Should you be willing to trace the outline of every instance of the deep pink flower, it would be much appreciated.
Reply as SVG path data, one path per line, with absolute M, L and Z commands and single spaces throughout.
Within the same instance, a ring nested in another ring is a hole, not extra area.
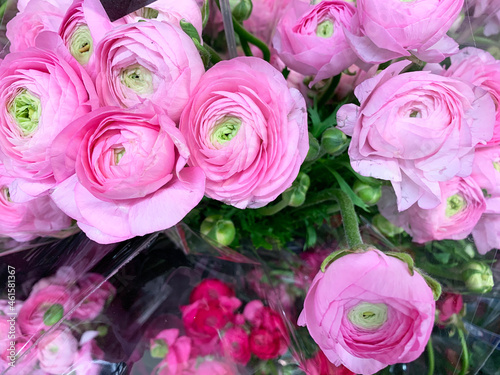
M 102 104 L 127 108 L 149 100 L 163 108 L 174 121 L 178 120 L 194 89 L 204 72 L 204 66 L 198 51 L 189 36 L 179 27 L 154 20 L 144 20 L 144 21 L 120 26 L 107 33 L 96 48 L 95 53 L 97 77 L 96 85 Z
M 188 162 L 193 166 L 198 166 L 202 168 L 207 178 L 206 195 L 212 198 L 240 208 L 256 208 L 261 207 L 272 201 L 292 184 L 308 151 L 307 118 L 304 99 L 297 90 L 288 88 L 282 74 L 265 61 L 252 57 L 240 57 L 227 61 L 222 61 L 213 67 L 202 77 L 182 115 L 179 128 L 185 136 L 192 154 Z
M 428 0 L 412 1 L 390 0 L 382 2 L 375 0 L 358 0 L 356 3 L 357 15 L 353 20 L 353 33 L 346 29 L 346 35 L 352 47 L 362 60 L 369 63 L 380 63 L 400 57 L 414 55 L 425 62 L 440 62 L 446 57 L 458 52 L 458 44 L 445 34 L 457 18 L 465 0 Z
M 59 183 L 52 193 L 52 198 L 61 209 L 77 221 L 78 226 L 92 239 L 100 243 L 112 243 L 171 227 L 181 220 L 202 199 L 204 187 L 204 176 L 199 168 L 184 168 L 189 153 L 182 135 L 169 118 L 156 107 L 150 106 L 128 110 L 115 107 L 104 107 L 74 121 L 57 137 L 52 146 L 52 163 L 55 175 Z
M 74 311 L 73 318 L 84 320 L 93 320 L 101 313 L 107 301 L 108 301 L 115 295 L 116 291 L 115 287 L 107 281 L 104 281 L 104 277 L 101 275 L 93 273 L 88 273 L 78 281 L 78 285 L 80 288 L 80 293 L 75 297 L 78 302 L 83 298 L 85 298 L 80 306 Z M 87 297 L 88 294 L 102 282 L 104 283 Z
M 238 375 L 238 370 L 235 365 L 231 363 L 218 360 L 207 359 L 202 361 L 199 363 L 193 364 L 192 370 L 194 374 L 199 375 Z
M 460 313 L 463 307 L 463 299 L 460 294 L 450 293 L 443 293 L 440 298 L 436 303 L 436 309 L 439 310 L 439 321 L 444 322 L 448 320 L 452 315 Z
M 424 209 L 415 204 L 406 210 L 401 212 L 397 211 L 395 195 L 391 191 L 390 187 L 384 188 L 384 195 L 378 203 L 379 209 L 383 216 L 397 226 L 405 229 L 412 237 L 413 241 L 420 243 L 424 243 L 428 241 L 448 239 L 458 240 L 463 239 L 470 235 L 472 231 L 486 209 L 486 204 L 482 189 L 472 178 L 462 178 L 456 177 L 439 184 L 441 192 L 441 202 L 437 207 L 430 209 Z
M 190 298 L 190 303 L 194 303 L 196 301 L 201 299 L 212 300 L 216 300 L 223 296 L 228 297 L 234 297 L 235 293 L 231 286 L 217 279 L 204 279 L 191 291 Z
M 442 202 L 440 182 L 449 180 L 456 176 L 463 177 L 470 175 L 475 146 L 479 144 L 485 144 L 492 137 L 495 118 L 495 107 L 492 98 L 486 91 L 460 80 L 432 74 L 428 72 L 413 72 L 397 75 L 408 63 L 400 62 L 392 65 L 373 78 L 365 80 L 356 88 L 355 93 L 362 105 L 348 104 L 341 107 L 337 115 L 338 127 L 352 137 L 349 149 L 349 154 L 354 170 L 363 175 L 391 181 L 397 197 L 398 210 L 404 211 L 416 202 L 423 209 L 434 208 Z
M 321 350 L 318 350 L 315 356 L 306 360 L 300 365 L 300 369 L 301 369 L 308 375 L 355 375 L 354 373 L 342 365 L 336 366 L 329 361 Z
M 239 326 L 233 326 L 225 331 L 222 335 L 221 340 L 221 350 L 223 355 L 236 363 L 246 365 L 251 358 L 251 354 L 249 346 L 249 335 L 243 327 Z
M 356 62 L 358 58 L 347 42 L 344 33 L 344 29 L 351 29 L 352 19 L 357 9 L 350 3 L 339 0 L 322 1 L 315 5 L 310 5 L 300 0 L 292 0 L 291 6 L 280 20 L 273 42 L 279 56 L 288 67 L 302 74 L 316 76 L 312 83 L 335 76 Z
M 416 272 L 411 275 L 407 264 L 396 258 L 387 256 L 378 250 L 372 249 L 365 252 L 348 254 L 331 263 L 324 273 L 320 271 L 315 278 L 304 302 L 304 309 L 299 317 L 298 324 L 307 327 L 312 337 L 329 360 L 337 366 L 341 364 L 357 374 L 373 374 L 390 364 L 411 362 L 420 356 L 424 350 L 431 333 L 434 323 L 435 304 L 432 291 L 420 274 Z

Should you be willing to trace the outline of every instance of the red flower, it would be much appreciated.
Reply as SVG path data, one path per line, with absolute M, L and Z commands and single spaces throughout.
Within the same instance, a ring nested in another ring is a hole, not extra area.
M 241 327 L 235 326 L 226 330 L 221 340 L 221 345 L 223 354 L 227 357 L 231 358 L 234 362 L 246 365 L 251 358 L 251 354 L 249 346 L 249 337 L 246 331 Z
M 198 284 L 192 291 L 190 297 L 190 303 L 194 303 L 196 301 L 201 299 L 212 300 L 216 300 L 223 296 L 226 297 L 234 297 L 235 293 L 233 289 L 227 284 L 217 279 L 205 279 Z

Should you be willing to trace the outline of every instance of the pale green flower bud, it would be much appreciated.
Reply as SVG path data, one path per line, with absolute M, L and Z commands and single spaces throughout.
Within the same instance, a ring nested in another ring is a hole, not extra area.
M 240 0 L 238 4 L 237 4 L 233 7 L 231 7 L 232 11 L 232 15 L 240 22 L 248 19 L 252 13 L 253 5 L 251 0 Z
M 325 151 L 331 155 L 337 156 L 344 152 L 348 145 L 348 139 L 346 135 L 340 130 L 334 127 L 330 127 L 323 132 L 321 140 L 321 146 Z
M 235 237 L 236 233 L 235 227 L 232 221 L 225 219 L 220 215 L 213 215 L 207 217 L 202 223 L 200 228 L 200 232 L 204 235 L 220 244 L 224 246 L 230 245 L 233 241 Z
M 288 205 L 292 207 L 297 207 L 301 205 L 305 202 L 306 196 L 307 191 L 310 185 L 310 179 L 308 175 L 302 172 L 300 172 L 298 176 L 290 188 L 283 192 L 283 199 L 289 201 Z
M 396 226 L 393 224 L 383 216 L 380 214 L 378 214 L 374 216 L 372 220 L 372 224 L 383 234 L 388 237 L 391 237 L 400 234 L 404 232 L 404 229 Z
M 490 268 L 487 264 L 481 262 L 475 261 L 467 264 L 462 272 L 462 277 L 464 281 L 466 286 L 470 291 L 478 293 L 487 293 L 493 288 L 494 284 L 493 276 L 492 272 Z
M 373 205 L 377 203 L 382 196 L 382 192 L 381 185 L 374 185 L 368 184 L 357 179 L 353 186 L 353 190 L 358 197 L 367 205 Z

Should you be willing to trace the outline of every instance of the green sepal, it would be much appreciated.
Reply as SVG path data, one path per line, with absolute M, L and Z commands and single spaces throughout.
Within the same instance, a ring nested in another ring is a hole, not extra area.
M 195 27 L 189 22 L 184 19 L 180 19 L 180 26 L 185 33 L 194 41 L 195 40 L 199 42 L 201 45 L 201 39 Z
M 200 55 L 205 67 L 206 67 L 209 65 L 211 58 L 210 52 L 207 51 L 201 44 L 198 40 L 194 39 L 192 39 Z
M 441 285 L 438 281 L 431 277 L 427 275 L 420 272 L 419 272 L 422 276 L 426 282 L 427 284 L 431 289 L 433 293 L 434 299 L 435 300 L 437 301 L 441 295 L 442 291 L 442 289 Z
M 415 275 L 414 274 L 414 261 L 412 257 L 409 254 L 401 252 L 386 252 L 385 254 L 389 256 L 394 257 L 406 263 L 408 266 L 409 271 L 411 276 Z
M 324 260 L 321 265 L 321 271 L 324 273 L 329 265 L 336 260 L 340 259 L 342 257 L 352 252 L 348 250 L 340 250 L 332 253 L 327 257 Z

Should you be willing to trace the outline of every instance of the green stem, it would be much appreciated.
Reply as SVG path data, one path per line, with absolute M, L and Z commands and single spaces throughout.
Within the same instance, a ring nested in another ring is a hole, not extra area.
M 458 328 L 458 332 L 462 348 L 462 357 L 461 355 L 462 363 L 462 367 L 459 375 L 464 375 L 466 374 L 469 367 L 469 354 L 466 341 L 465 338 L 463 329 Z
M 432 375 L 434 374 L 435 364 L 435 360 L 434 351 L 431 338 L 429 338 L 429 340 L 427 344 L 427 350 L 429 366 L 428 369 L 428 375 Z
M 222 59 L 214 49 L 207 44 L 204 44 L 203 47 L 209 52 L 211 61 L 215 64 L 221 61 L 222 61 Z
M 343 191 L 339 189 L 335 189 L 333 192 L 339 204 L 345 233 L 348 245 L 350 249 L 355 250 L 359 248 L 363 243 L 360 233 L 358 223 L 357 217 L 354 206 L 351 200 L 347 194 Z
M 272 206 L 268 206 L 260 208 L 256 211 L 260 214 L 264 216 L 269 216 L 273 215 L 277 213 L 288 206 L 289 202 L 290 201 L 282 200 L 280 202 Z
M 247 41 L 243 39 L 240 39 L 240 43 L 244 52 L 246 56 L 253 56 L 253 54 L 251 50 Z
M 336 76 L 332 78 L 327 88 L 318 101 L 318 108 L 322 108 L 332 97 L 334 94 L 340 80 L 342 73 L 341 73 Z
M 270 63 L 270 51 L 268 47 L 264 42 L 247 31 L 233 16 L 233 23 L 234 31 L 239 35 L 241 42 L 243 40 L 252 44 L 259 48 L 263 54 L 263 59 Z
M 9 2 L 9 0 L 5 0 L 5 2 L 1 5 L 0 6 L 0 20 L 4 21 L 3 20 L 3 19 L 7 6 Z

